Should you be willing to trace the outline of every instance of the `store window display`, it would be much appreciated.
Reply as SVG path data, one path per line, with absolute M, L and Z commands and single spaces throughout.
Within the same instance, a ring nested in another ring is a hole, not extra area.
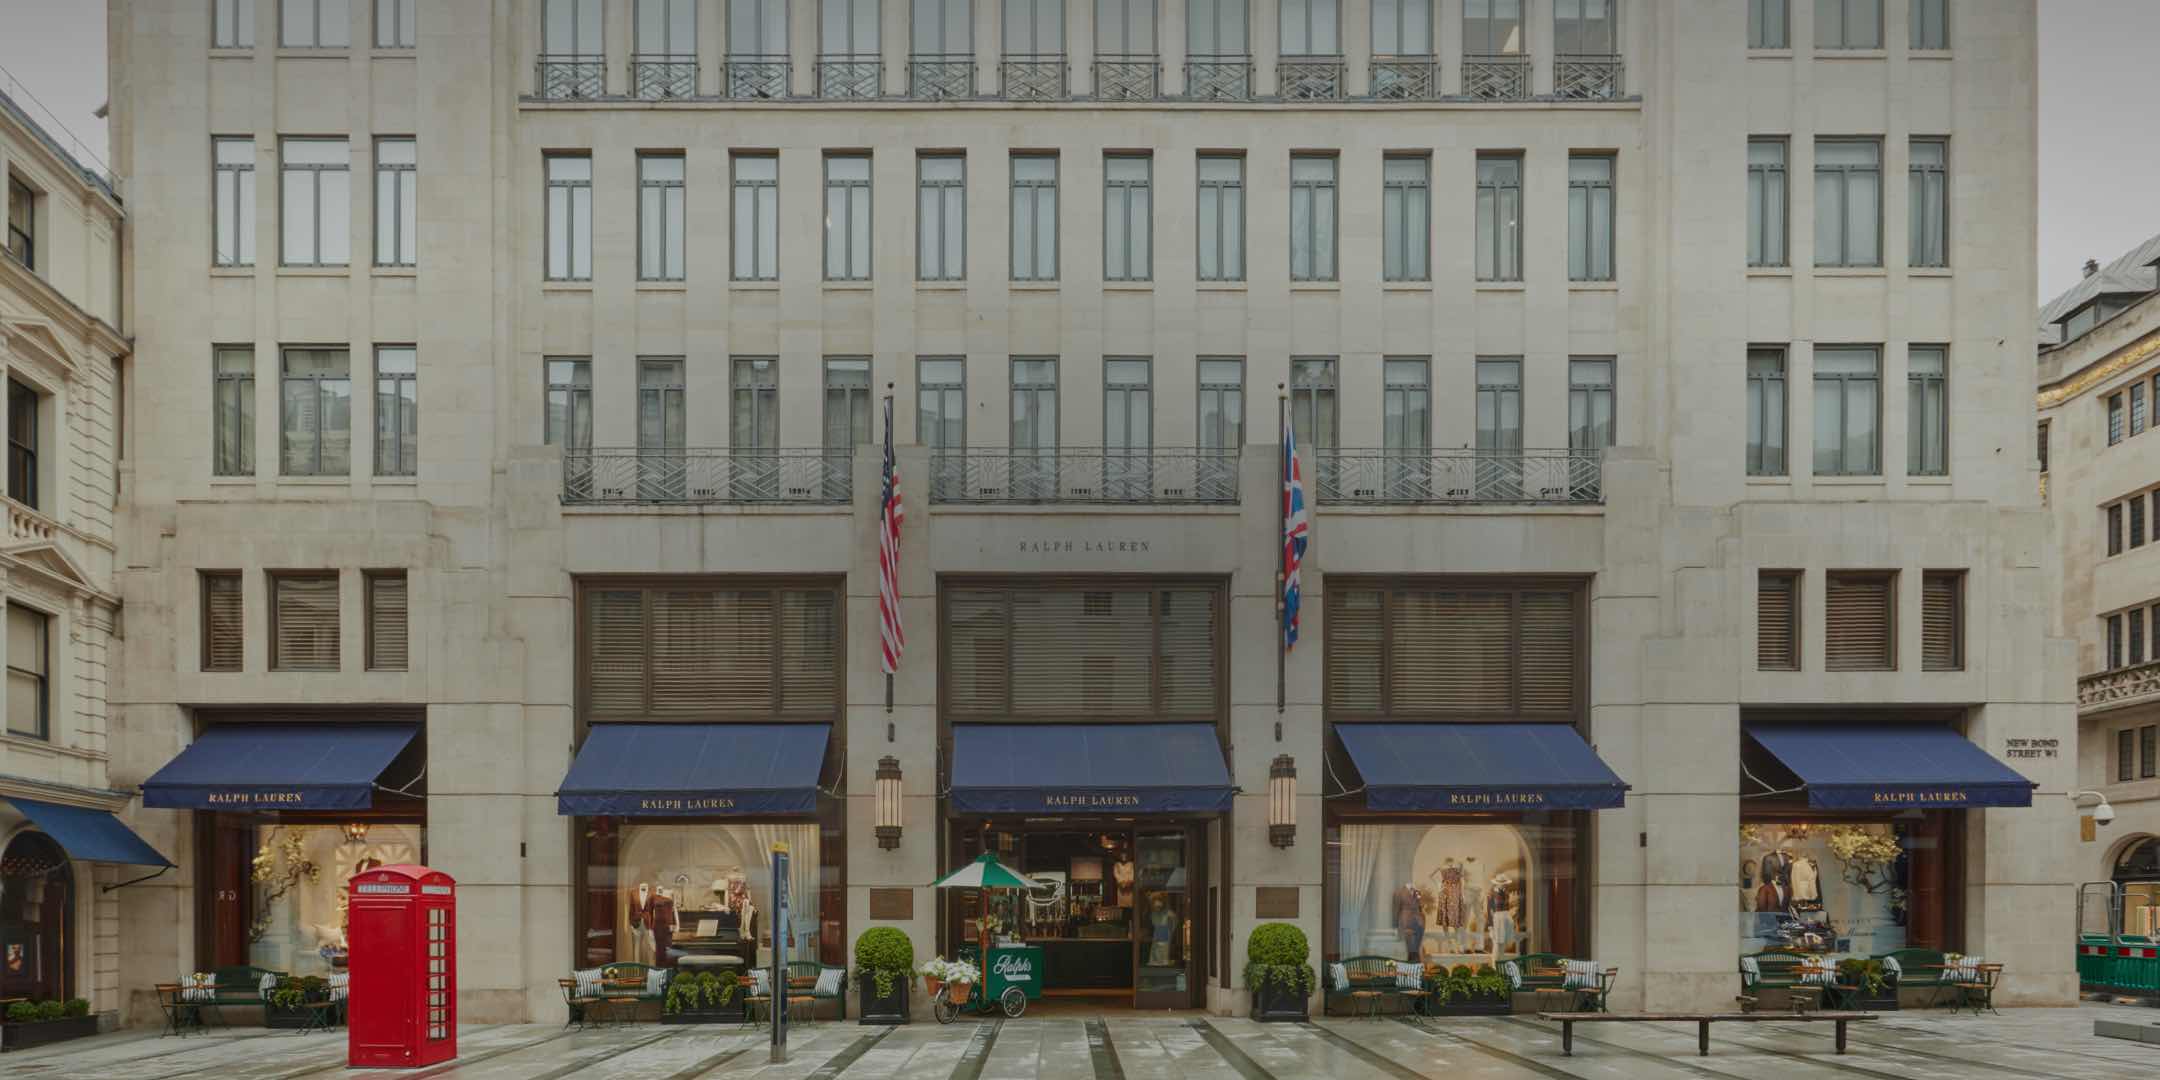
M 684 823 L 596 817 L 583 819 L 586 860 L 583 925 L 584 964 L 634 961 L 665 968 L 748 967 L 772 962 L 770 937 L 773 890 L 770 853 L 777 842 L 788 845 L 791 932 L 782 961 L 830 963 L 837 944 L 828 940 L 827 901 L 828 868 L 818 822 L 760 823 Z
M 1538 952 L 1564 952 L 1573 946 L 1579 902 L 1574 826 L 1495 821 L 1490 823 L 1436 824 L 1343 824 L 1332 829 L 1328 875 L 1333 911 L 1330 958 L 1370 955 L 1449 964 L 1498 962 L 1512 956 Z
M 1941 814 L 1916 814 L 1911 817 L 1873 821 L 1756 821 L 1741 825 L 1738 850 L 1742 953 L 1772 949 L 1828 954 L 1877 955 L 1908 946 L 1943 948 L 1944 826 Z
M 252 850 L 247 873 L 250 894 L 244 933 L 247 964 L 297 975 L 326 975 L 344 968 L 347 959 L 349 882 L 355 874 L 384 865 L 423 863 L 424 827 L 418 824 L 374 823 L 312 824 L 260 821 L 251 824 Z

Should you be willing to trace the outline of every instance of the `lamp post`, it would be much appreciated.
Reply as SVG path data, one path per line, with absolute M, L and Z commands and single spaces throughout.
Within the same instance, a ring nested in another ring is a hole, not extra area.
M 1293 758 L 1287 754 L 1280 754 L 1272 761 L 1269 776 L 1269 839 L 1271 844 L 1279 848 L 1286 848 L 1294 845 L 1296 832 L 1296 766 Z
M 879 847 L 884 850 L 894 850 L 899 847 L 903 829 L 902 802 L 902 772 L 897 758 L 889 755 L 880 759 L 875 776 L 877 810 L 875 832 Z

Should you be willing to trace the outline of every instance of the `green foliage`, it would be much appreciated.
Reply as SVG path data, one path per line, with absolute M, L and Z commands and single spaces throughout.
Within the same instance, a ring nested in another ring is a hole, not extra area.
M 1455 1002 L 1497 1002 L 1507 999 L 1509 988 L 1505 975 L 1486 963 L 1474 969 L 1468 965 L 1458 965 L 1430 976 L 1426 984 L 1435 1005 L 1445 1005 Z
M 82 999 L 55 1000 L 40 1001 L 22 1000 L 9 1003 L 6 1009 L 5 1018 L 8 1023 L 24 1024 L 48 1022 L 69 1018 L 88 1016 L 90 1011 L 89 1003 Z
M 857 940 L 854 952 L 855 968 L 872 976 L 876 995 L 882 998 L 892 994 L 896 985 L 911 978 L 915 965 L 911 939 L 900 928 L 880 926 L 867 929 Z
M 38 1003 L 36 1010 L 36 1019 L 41 1022 L 47 1022 L 63 1019 L 67 1014 L 67 1006 L 65 1002 L 60 1000 L 49 1000 Z
M 1880 996 L 1888 990 L 1890 977 L 1886 967 L 1880 959 L 1846 958 L 1836 964 L 1837 982 L 1842 986 L 1854 987 L 1869 997 Z
M 35 1003 L 25 1000 L 10 1003 L 7 1007 L 6 1018 L 10 1023 L 23 1023 L 34 1022 L 37 1016 L 37 1007 Z
M 320 976 L 308 975 L 281 978 L 265 999 L 269 1005 L 283 1009 L 295 1009 L 306 1003 L 328 1000 L 328 981 Z
M 711 972 L 699 971 L 680 971 L 669 981 L 663 1004 L 664 1013 L 677 1014 L 688 1010 L 725 1008 L 733 1002 L 740 989 L 739 977 L 731 975 L 724 977 Z
M 1309 959 L 1310 952 L 1308 940 L 1300 927 L 1287 923 L 1267 923 L 1256 926 L 1248 937 L 1247 960 L 1243 975 L 1249 989 L 1257 991 L 1264 989 L 1294 993 L 1299 996 L 1309 995 L 1316 980 Z
M 71 1018 L 80 1018 L 90 1016 L 91 1006 L 87 1000 L 79 998 L 70 998 L 64 1004 L 64 1016 Z

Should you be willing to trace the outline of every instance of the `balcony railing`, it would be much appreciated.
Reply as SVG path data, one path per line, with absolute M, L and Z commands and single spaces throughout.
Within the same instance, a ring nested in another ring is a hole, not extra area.
M 733 99 L 784 99 L 789 95 L 790 64 L 786 56 L 743 54 L 728 56 L 725 63 L 725 78 L 726 96 Z
M 1602 452 L 1595 450 L 1553 449 L 1491 450 L 1463 449 L 1438 450 L 1320 449 L 1315 452 L 1314 475 L 1319 503 L 1343 505 L 1487 504 L 1602 504 Z
M 2160 701 L 2160 659 L 2146 663 L 2082 676 L 2078 683 L 2078 704 L 2081 712 L 2095 712 Z
M 1208 448 L 1156 448 L 1149 450 L 1098 449 L 1017 451 L 999 449 L 933 453 L 930 463 L 929 491 L 932 503 L 1013 504 L 1131 504 L 1180 505 L 1237 504 L 1239 450 Z
M 1463 58 L 1462 91 L 1464 96 L 1484 100 L 1525 100 L 1529 95 L 1531 61 L 1527 55 L 1512 54 L 1508 55 L 1470 55 Z
M 1315 101 L 1338 100 L 1344 95 L 1345 65 L 1341 56 L 1283 56 L 1277 62 L 1278 97 L 1285 101 Z
M 697 92 L 698 63 L 694 55 L 680 54 L 634 54 L 630 64 L 631 83 L 635 97 L 647 100 L 662 100 L 694 97 Z
M 1614 55 L 1589 55 L 1561 54 L 1555 58 L 1554 94 L 1557 98 L 1575 100 L 1605 100 L 1622 96 L 1624 71 L 1621 57 Z
M 605 92 L 605 60 L 599 54 L 543 54 L 538 58 L 535 84 L 538 97 L 546 99 L 600 98 Z
M 1253 63 L 1249 56 L 1190 57 L 1186 64 L 1186 97 L 1198 101 L 1245 101 L 1251 98 Z
M 923 100 L 971 99 L 975 93 L 975 61 L 970 54 L 915 54 L 909 60 L 909 97 Z
M 701 504 L 845 504 L 852 498 L 852 450 L 804 449 L 749 450 L 624 448 L 565 451 L 563 501 L 566 505 Z
M 1069 96 L 1067 77 L 1067 59 L 1061 54 L 1006 54 L 1000 62 L 1000 95 L 1009 100 L 1042 101 L 1063 100 Z
M 819 97 L 830 99 L 875 99 L 882 94 L 882 62 L 878 57 L 847 54 L 828 54 L 819 56 L 816 70 Z
M 1372 59 L 1370 73 L 1370 96 L 1376 100 L 1403 101 L 1423 101 L 1436 99 L 1439 94 L 1439 65 L 1432 57 L 1398 56 L 1376 56 Z
M 1100 101 L 1154 101 L 1160 96 L 1160 62 L 1155 56 L 1122 55 L 1099 57 L 1095 62 L 1094 97 Z

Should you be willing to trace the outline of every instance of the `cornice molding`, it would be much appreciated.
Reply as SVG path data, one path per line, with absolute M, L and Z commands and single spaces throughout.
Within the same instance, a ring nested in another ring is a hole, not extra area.
M 2055 407 L 2113 378 L 2160 353 L 2160 330 L 2154 330 L 2103 358 L 2052 385 L 2042 388 L 2037 395 L 2037 407 L 2044 410 Z

